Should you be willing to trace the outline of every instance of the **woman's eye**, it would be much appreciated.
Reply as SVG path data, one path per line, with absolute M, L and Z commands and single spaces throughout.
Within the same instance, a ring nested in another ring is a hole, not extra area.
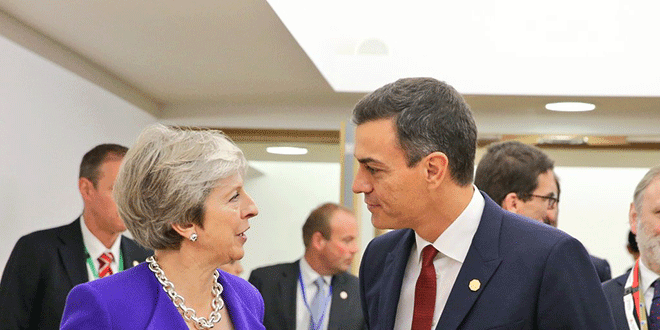
M 229 201 L 231 202 L 234 201 L 238 198 L 240 194 L 237 192 L 234 196 L 233 195 Z

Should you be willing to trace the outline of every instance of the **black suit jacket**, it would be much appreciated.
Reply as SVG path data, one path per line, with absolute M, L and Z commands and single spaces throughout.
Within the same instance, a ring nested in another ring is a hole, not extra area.
M 611 308 L 615 320 L 616 326 L 618 330 L 629 330 L 629 328 L 625 313 L 623 298 L 625 284 L 629 276 L 630 272 L 626 272 L 625 274 L 610 280 L 602 284 L 603 290 Z M 637 314 L 635 310 L 634 315 L 637 321 Z
M 300 274 L 299 261 L 291 263 L 281 264 L 255 269 L 251 273 L 248 281 L 254 285 L 261 293 L 264 299 L 265 307 L 265 313 L 264 324 L 267 330 L 292 330 L 296 328 L 296 308 L 298 279 Z M 366 329 L 360 306 L 358 279 L 349 273 L 344 272 L 333 276 L 331 285 L 333 289 L 331 307 L 328 326 L 328 330 L 357 330 Z M 341 291 L 346 293 L 345 299 L 341 297 Z
M 79 217 L 72 224 L 35 232 L 22 237 L 16 244 L 9 258 L 0 283 L 0 329 L 59 329 L 61 319 L 67 295 L 74 286 L 88 281 L 86 262 L 80 219 Z M 132 240 L 122 236 L 120 246 L 125 269 L 132 267 L 135 261 L 141 262 L 153 253 L 139 246 Z
M 590 255 L 591 260 L 595 268 L 599 278 L 601 282 L 604 282 L 609 280 L 612 278 L 610 266 L 607 260 L 596 257 L 592 255 Z

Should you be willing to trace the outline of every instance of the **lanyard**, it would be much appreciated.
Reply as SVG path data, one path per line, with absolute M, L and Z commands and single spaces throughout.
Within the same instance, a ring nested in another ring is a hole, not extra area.
M 632 286 L 624 290 L 624 295 L 632 294 L 633 299 L 639 322 L 640 330 L 648 330 L 647 314 L 645 304 L 645 300 L 643 295 L 640 291 L 639 286 L 641 282 L 641 275 L 639 269 L 639 258 L 635 264 L 632 273 Z
M 92 272 L 94 279 L 99 279 L 98 271 L 97 270 L 86 247 L 85 248 L 85 253 L 87 257 L 86 261 Z M 120 249 L 119 256 L 118 269 L 120 272 L 124 270 L 123 257 Z
M 302 276 L 299 272 L 299 281 L 302 295 L 304 303 L 310 315 L 310 319 L 312 326 L 312 330 L 318 330 L 321 328 L 326 311 L 332 295 L 332 284 L 329 288 L 329 293 L 325 300 L 322 314 L 318 321 L 318 325 L 314 320 L 312 316 L 311 308 L 308 303 L 306 297 L 305 288 L 302 280 Z

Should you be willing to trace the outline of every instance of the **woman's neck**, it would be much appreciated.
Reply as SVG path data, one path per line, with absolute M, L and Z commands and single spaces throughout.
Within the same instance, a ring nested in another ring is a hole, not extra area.
M 215 266 L 208 264 L 200 264 L 198 259 L 182 250 L 158 250 L 156 253 L 156 259 L 168 280 L 174 284 L 176 293 L 184 298 L 186 307 L 194 309 L 197 317 L 208 317 L 212 309 L 211 302 L 214 298 L 212 294 L 211 289 L 214 284 L 214 276 Z

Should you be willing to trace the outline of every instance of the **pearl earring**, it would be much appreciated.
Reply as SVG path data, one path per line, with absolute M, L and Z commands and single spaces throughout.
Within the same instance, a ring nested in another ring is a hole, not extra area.
M 196 233 L 192 233 L 189 238 L 190 240 L 190 241 L 194 242 L 198 239 L 198 235 Z

